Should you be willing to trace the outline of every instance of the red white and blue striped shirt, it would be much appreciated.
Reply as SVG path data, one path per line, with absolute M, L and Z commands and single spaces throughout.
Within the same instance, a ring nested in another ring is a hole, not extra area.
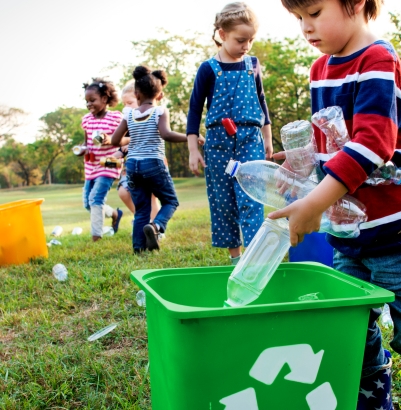
M 328 235 L 328 240 L 335 248 L 348 255 L 357 257 L 381 255 L 401 251 L 401 186 L 393 184 L 387 185 L 370 186 L 364 183 L 368 176 L 378 167 L 391 160 L 401 168 L 401 122 L 401 73 L 400 60 L 391 44 L 381 40 L 349 56 L 344 57 L 322 56 L 312 66 L 310 77 L 312 104 L 312 113 L 331 106 L 341 106 L 351 139 L 337 155 L 327 154 L 325 135 L 314 125 L 314 130 L 322 169 L 347 187 L 350 194 L 362 202 L 367 208 L 368 221 L 362 224 L 360 237 L 353 239 L 341 239 Z
M 123 117 L 122 113 L 118 111 L 107 111 L 106 115 L 100 119 L 94 117 L 92 113 L 86 114 L 82 119 L 82 128 L 87 132 L 87 146 L 90 152 L 92 152 L 95 156 L 93 162 L 89 161 L 85 161 L 85 180 L 92 180 L 101 176 L 112 178 L 118 178 L 120 175 L 121 169 L 115 168 L 108 168 L 101 166 L 99 162 L 101 157 L 111 157 L 119 148 L 111 145 L 103 145 L 99 146 L 93 145 L 92 139 L 92 135 L 95 130 L 98 130 L 111 136 L 119 125 Z

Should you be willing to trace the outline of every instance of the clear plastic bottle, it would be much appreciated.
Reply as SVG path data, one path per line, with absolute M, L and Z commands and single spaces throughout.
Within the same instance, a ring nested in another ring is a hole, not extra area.
M 393 321 L 390 314 L 389 304 L 384 304 L 382 311 L 382 313 L 380 317 L 380 320 L 381 324 L 386 328 L 395 326 L 394 325 Z
M 57 237 L 61 235 L 63 231 L 63 228 L 60 226 L 55 226 L 52 232 L 51 231 L 51 235 Z
M 136 301 L 138 305 L 138 306 L 145 307 L 146 307 L 146 295 L 144 291 L 143 290 L 139 290 L 136 295 Z
M 257 299 L 268 283 L 290 247 L 290 241 L 288 227 L 288 222 L 284 219 L 272 220 L 266 219 L 256 234 L 230 276 L 227 285 L 227 299 L 223 305 L 233 307 L 246 305 Z
M 312 116 L 312 121 L 326 136 L 326 147 L 327 153 L 334 153 L 342 149 L 347 142 L 351 141 L 344 119 L 341 107 L 337 106 L 333 106 L 322 109 Z M 383 184 L 384 185 L 394 184 L 399 185 L 401 184 L 401 169 L 396 166 L 392 161 L 389 161 L 371 173 L 365 182 L 366 184 L 375 186 Z
M 286 160 L 294 172 L 295 173 L 304 177 L 310 176 L 317 164 L 317 149 L 312 127 L 311 123 L 308 121 L 301 120 L 289 123 L 282 127 L 280 131 L 282 143 L 286 153 Z
M 277 209 L 282 209 L 294 200 L 303 198 L 315 188 L 317 184 L 309 179 L 299 176 L 275 163 L 263 160 L 251 161 L 242 164 L 238 161 L 231 160 L 227 166 L 226 171 L 231 176 L 236 178 L 241 187 L 250 197 L 256 201 Z M 320 231 L 325 232 L 340 238 L 353 238 L 359 236 L 359 224 L 367 220 L 364 204 L 351 197 L 347 195 L 340 199 L 323 214 L 321 222 Z
M 66 281 L 68 276 L 68 272 L 66 267 L 62 264 L 57 264 L 53 266 L 52 271 L 53 274 L 55 278 L 59 281 Z

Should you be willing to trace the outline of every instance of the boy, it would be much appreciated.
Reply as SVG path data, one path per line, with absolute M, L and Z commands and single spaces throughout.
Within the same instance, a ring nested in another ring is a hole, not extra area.
M 337 155 L 330 157 L 326 151 L 325 135 L 314 126 L 322 170 L 326 175 L 314 191 L 305 198 L 297 201 L 285 208 L 267 215 L 272 219 L 289 217 L 291 245 L 295 246 L 303 240 L 304 234 L 318 230 L 322 213 L 346 192 L 361 201 L 367 208 L 368 222 L 361 224 L 361 235 L 354 239 L 341 239 L 328 235 L 327 239 L 335 249 L 334 268 L 392 291 L 396 294 L 396 300 L 389 305 L 394 323 L 394 337 L 390 344 L 396 352 L 401 353 L 401 187 L 393 184 L 387 185 L 369 186 L 363 183 L 373 171 L 390 160 L 397 164 L 397 149 L 401 148 L 400 120 L 401 96 L 401 76 L 400 61 L 390 43 L 376 39 L 369 29 L 368 20 L 377 18 L 383 0 L 282 0 L 282 4 L 298 18 L 303 34 L 309 43 L 325 54 L 313 63 L 310 76 L 312 104 L 312 113 L 331 106 L 338 106 L 342 108 L 351 139 Z M 391 396 L 391 356 L 381 346 L 381 333 L 376 321 L 380 314 L 380 309 L 371 309 L 357 410 L 393 410 Z M 273 156 L 277 159 L 286 157 L 283 152 Z

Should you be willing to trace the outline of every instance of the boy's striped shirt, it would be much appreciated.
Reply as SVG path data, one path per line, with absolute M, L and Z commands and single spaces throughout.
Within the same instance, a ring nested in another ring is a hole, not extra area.
M 385 41 L 377 41 L 371 45 L 347 57 L 322 56 L 312 66 L 311 77 L 312 114 L 330 106 L 341 106 L 351 141 L 345 144 L 344 148 L 335 155 L 327 154 L 325 135 L 314 125 L 314 129 L 323 170 L 341 182 L 348 188 L 348 192 L 361 201 L 367 207 L 368 221 L 361 225 L 361 236 L 355 239 L 340 240 L 333 237 L 328 238 L 331 244 L 342 252 L 351 256 L 370 255 L 375 252 L 393 252 L 401 240 L 401 201 L 401 187 L 394 184 L 374 186 L 363 184 L 368 176 L 376 169 L 391 160 L 401 167 L 401 139 L 401 76 L 400 61 L 391 44 Z

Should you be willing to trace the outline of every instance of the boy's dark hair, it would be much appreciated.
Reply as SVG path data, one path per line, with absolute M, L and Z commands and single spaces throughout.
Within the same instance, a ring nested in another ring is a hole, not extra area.
M 379 16 L 383 0 L 366 0 L 364 11 L 365 17 L 368 20 L 375 20 Z M 287 10 L 291 12 L 294 8 L 307 7 L 314 4 L 318 2 L 318 0 L 281 0 L 283 5 Z M 348 15 L 350 16 L 354 15 L 354 7 L 360 0 L 338 0 L 343 6 L 347 11 Z
M 150 98 L 154 98 L 158 96 L 162 91 L 162 89 L 166 86 L 168 82 L 167 77 L 167 73 L 163 70 L 158 70 L 152 71 L 149 67 L 145 66 L 137 66 L 133 72 L 133 76 L 135 80 L 135 89 L 141 92 L 145 97 Z
M 117 105 L 119 100 L 118 94 L 113 83 L 103 78 L 95 77 L 97 78 L 92 78 L 92 83 L 89 84 L 84 82 L 83 87 L 85 91 L 91 89 L 95 90 L 101 97 L 107 96 L 107 105 L 113 107 Z

